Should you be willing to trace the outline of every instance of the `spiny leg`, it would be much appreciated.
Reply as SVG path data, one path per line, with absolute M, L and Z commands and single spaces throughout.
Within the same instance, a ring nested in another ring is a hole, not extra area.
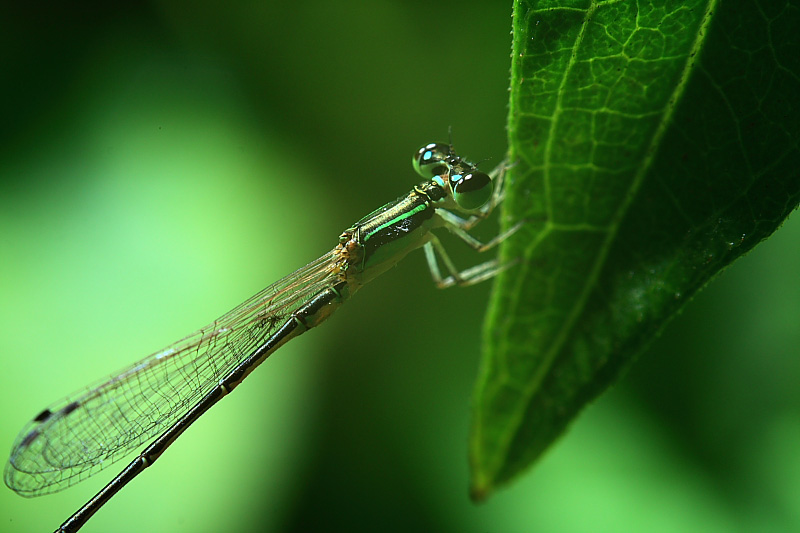
M 485 262 L 462 271 L 458 271 L 439 240 L 435 235 L 431 235 L 431 239 L 424 245 L 424 251 L 433 280 L 438 288 L 446 288 L 454 285 L 465 286 L 476 284 L 491 278 L 515 264 L 514 262 L 501 265 L 496 259 Z M 436 257 L 437 252 L 449 275 L 447 277 L 443 277 Z
M 467 232 L 461 223 L 464 220 L 446 210 L 440 209 L 437 213 L 445 223 L 445 227 L 452 233 L 457 236 L 468 245 L 476 251 L 481 252 L 491 249 L 521 228 L 524 222 L 522 221 L 506 231 L 496 236 L 485 244 Z

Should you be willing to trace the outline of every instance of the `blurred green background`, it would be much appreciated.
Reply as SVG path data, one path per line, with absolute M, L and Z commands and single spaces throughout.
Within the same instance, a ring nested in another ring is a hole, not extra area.
M 0 359 L 0 441 L 9 449 L 19 429 L 48 403 L 203 326 L 252 294 L 331 248 L 341 230 L 377 206 L 407 191 L 415 181 L 409 157 L 424 142 L 446 140 L 449 126 L 460 153 L 498 163 L 504 154 L 511 5 L 503 2 L 254 2 L 234 7 L 188 2 L 8 8 L 0 19 L 3 74 L 0 132 Z M 462 290 L 436 291 L 419 252 L 366 288 L 324 326 L 288 345 L 186 433 L 155 466 L 129 485 L 90 521 L 84 531 L 493 531 L 800 531 L 800 284 L 800 220 L 795 215 L 777 234 L 723 274 L 679 316 L 619 386 L 595 403 L 529 475 L 481 506 L 468 502 L 466 448 L 470 397 L 479 359 L 480 331 L 490 284 Z M 64 493 L 30 500 L 0 489 L 1 531 L 51 531 L 124 466 L 122 462 Z M 477 262 L 458 242 L 448 246 L 460 266 Z

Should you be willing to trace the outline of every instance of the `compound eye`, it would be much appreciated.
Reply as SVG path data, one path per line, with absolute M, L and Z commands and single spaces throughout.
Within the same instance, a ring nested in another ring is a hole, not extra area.
M 453 185 L 453 197 L 458 206 L 465 210 L 475 210 L 480 208 L 486 204 L 491 198 L 493 191 L 493 185 L 490 177 L 486 173 L 474 170 L 469 173 L 464 175 L 451 176 L 451 182 Z
M 431 179 L 435 176 L 439 176 L 448 172 L 450 168 L 447 161 L 451 154 L 451 150 L 449 145 L 442 143 L 431 143 L 418 150 L 413 159 L 413 165 L 416 172 L 423 177 L 427 179 Z

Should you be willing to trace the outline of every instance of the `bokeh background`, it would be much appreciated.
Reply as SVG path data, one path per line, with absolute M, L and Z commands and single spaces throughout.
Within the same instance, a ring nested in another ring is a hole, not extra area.
M 89 3 L 56 7 L 4 7 L 0 22 L 2 69 L 0 129 L 0 441 L 8 451 L 21 426 L 55 399 L 160 348 L 209 322 L 260 289 L 333 247 L 340 231 L 375 207 L 403 193 L 415 182 L 409 156 L 424 142 L 447 139 L 449 126 L 461 154 L 501 161 L 505 148 L 510 2 L 384 0 L 375 2 L 256 2 L 224 7 L 203 2 Z M 800 247 L 800 221 L 795 214 L 776 235 L 722 274 L 675 319 L 623 382 L 597 401 L 529 474 L 479 507 L 467 500 L 467 437 L 472 386 L 478 363 L 482 321 L 490 285 L 437 292 L 419 252 L 367 287 L 325 325 L 286 346 L 174 444 L 156 465 L 130 484 L 91 520 L 84 531 L 392 531 L 480 532 L 617 531 L 800 531 Z M 117 472 L 123 461 L 64 493 L 29 500 L 0 489 L 0 531 L 52 531 Z M 449 247 L 460 266 L 477 260 L 454 242 Z

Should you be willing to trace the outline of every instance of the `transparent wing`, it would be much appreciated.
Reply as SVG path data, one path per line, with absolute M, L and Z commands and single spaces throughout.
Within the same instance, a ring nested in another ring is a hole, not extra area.
M 4 474 L 5 483 L 19 494 L 30 497 L 56 492 L 78 483 L 122 458 L 135 448 L 151 440 L 173 424 L 282 325 L 288 317 L 335 278 L 334 255 L 332 251 L 263 290 L 214 322 L 181 340 L 125 368 L 108 378 L 95 383 L 49 406 L 23 428 L 16 440 Z

